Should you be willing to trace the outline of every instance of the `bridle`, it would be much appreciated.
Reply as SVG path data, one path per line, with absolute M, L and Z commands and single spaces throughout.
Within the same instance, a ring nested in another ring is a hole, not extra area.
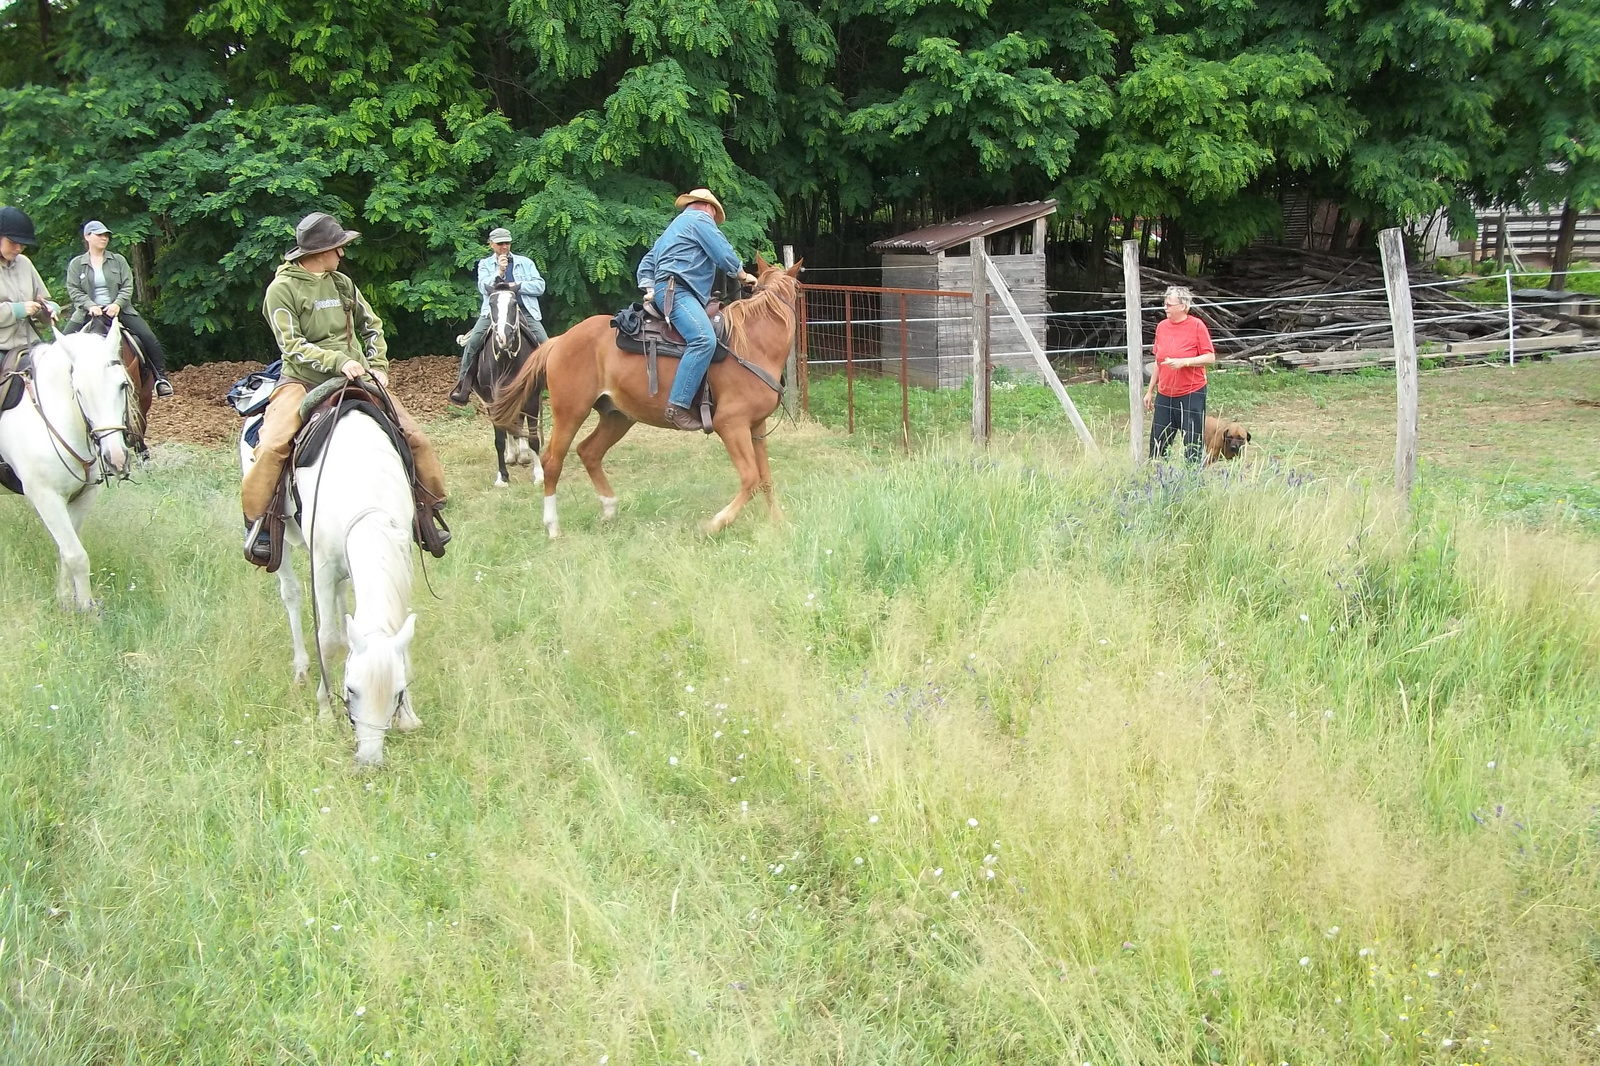
M 103 463 L 102 439 L 109 435 L 128 432 L 128 401 L 125 396 L 132 391 L 132 386 L 124 370 L 124 380 L 121 386 L 125 395 L 123 423 L 97 427 L 85 411 L 75 381 L 73 385 L 73 400 L 85 428 L 88 439 L 87 455 L 80 454 L 49 418 L 38 396 L 33 375 L 27 375 L 24 379 L 25 390 L 49 433 L 58 456 L 69 469 L 74 462 L 78 467 L 86 488 L 91 484 L 109 484 L 110 477 Z M 98 464 L 100 468 L 99 476 L 91 479 L 91 473 Z M 60 453 L 64 449 L 71 458 L 72 464 Z M 129 475 L 125 472 L 118 477 L 125 481 Z

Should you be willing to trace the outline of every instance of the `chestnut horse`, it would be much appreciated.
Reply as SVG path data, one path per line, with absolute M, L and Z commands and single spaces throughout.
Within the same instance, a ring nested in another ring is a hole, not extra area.
M 663 357 L 658 362 L 659 390 L 650 395 L 645 356 L 619 350 L 609 315 L 588 318 L 534 351 L 517 375 L 501 386 L 489 411 L 495 425 L 509 429 L 520 419 L 531 395 L 540 388 L 547 389 L 553 422 L 542 460 L 544 475 L 544 523 L 551 538 L 559 536 L 556 494 L 567 450 L 592 409 L 600 414 L 598 425 L 576 449 L 598 492 L 604 520 L 615 518 L 618 503 L 602 465 L 604 456 L 637 422 L 668 429 L 664 409 L 679 360 Z M 708 376 L 716 402 L 712 428 L 723 442 L 740 477 L 739 493 L 705 527 L 713 533 L 732 523 L 757 489 L 764 495 L 772 519 L 781 518 L 768 463 L 765 423 L 781 401 L 779 393 L 732 357 L 711 365 Z M 758 280 L 753 294 L 724 308 L 729 349 L 779 381 L 793 340 L 800 262 L 787 270 L 758 258 Z

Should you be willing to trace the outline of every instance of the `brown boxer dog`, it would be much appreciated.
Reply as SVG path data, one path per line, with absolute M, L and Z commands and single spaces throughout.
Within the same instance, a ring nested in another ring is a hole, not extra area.
M 1249 431 L 1238 422 L 1226 422 L 1216 417 L 1207 415 L 1203 435 L 1205 447 L 1205 462 L 1210 463 L 1222 459 L 1235 459 L 1251 439 Z

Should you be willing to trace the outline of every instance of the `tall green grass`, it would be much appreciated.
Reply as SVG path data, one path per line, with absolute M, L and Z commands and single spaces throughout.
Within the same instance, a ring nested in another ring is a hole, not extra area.
M 1044 438 L 1018 438 L 988 455 L 940 444 L 910 459 L 854 446 L 812 426 L 781 428 L 771 440 L 788 522 L 773 527 L 757 508 L 716 539 L 695 530 L 734 490 L 730 467 L 716 444 L 641 432 L 614 453 L 622 516 L 608 527 L 576 463 L 561 491 L 566 538 L 547 543 L 531 486 L 492 491 L 482 423 L 436 423 L 453 480 L 456 542 L 419 589 L 416 701 L 425 729 L 390 741 L 386 771 L 351 773 L 348 729 L 316 724 L 311 692 L 293 688 L 277 586 L 238 559 L 234 473 L 227 454 L 169 449 L 137 485 L 108 491 L 87 532 L 103 616 L 69 618 L 53 608 L 53 548 L 21 500 L 0 508 L 0 918 L 0 1060 L 23 1063 L 676 1062 L 1573 1062 L 1598 1054 L 1595 957 L 1597 612 L 1593 542 L 1496 526 L 1464 507 L 1400 517 L 1360 486 L 1261 467 L 1207 478 L 1084 463 Z

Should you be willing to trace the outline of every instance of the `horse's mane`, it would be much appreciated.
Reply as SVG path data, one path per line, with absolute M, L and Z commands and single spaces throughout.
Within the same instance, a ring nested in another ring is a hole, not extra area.
M 748 356 L 747 343 L 749 330 L 764 321 L 769 321 L 779 327 L 785 335 L 792 333 L 794 325 L 794 304 L 798 289 L 798 280 L 779 268 L 773 267 L 767 273 L 762 285 L 748 298 L 734 302 L 726 306 L 723 313 L 728 327 L 728 343 L 730 350 Z

